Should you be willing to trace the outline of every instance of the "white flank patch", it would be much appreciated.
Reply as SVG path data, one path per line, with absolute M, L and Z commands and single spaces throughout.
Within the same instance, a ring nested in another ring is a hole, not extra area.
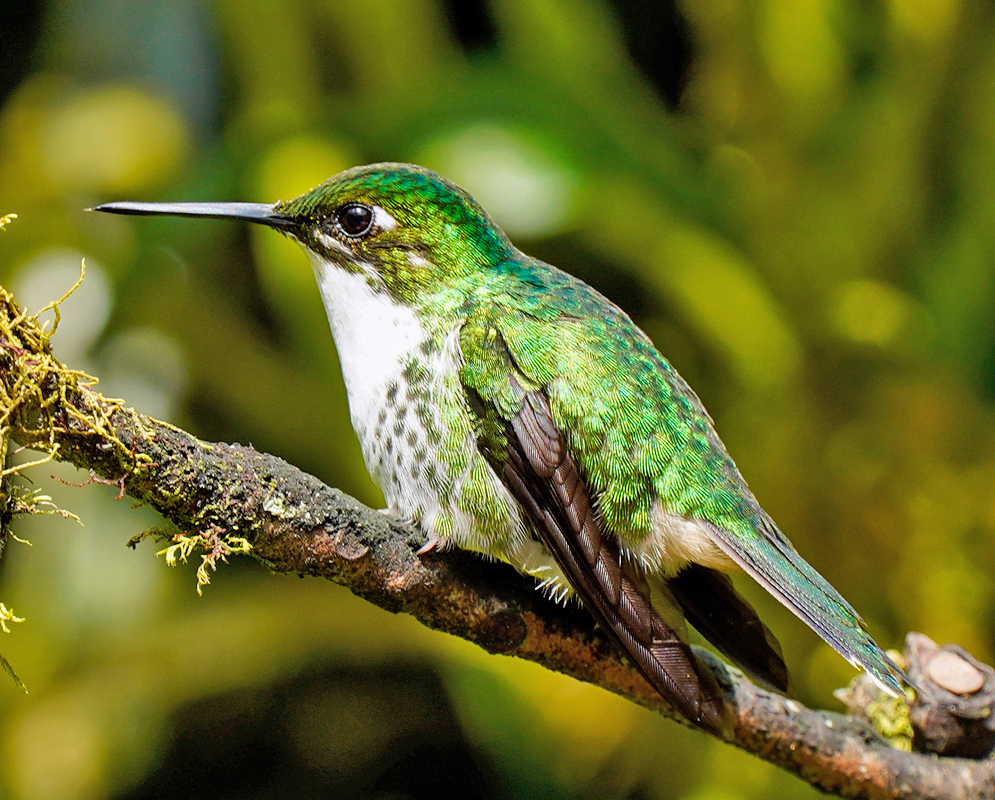
M 630 553 L 648 571 L 659 572 L 670 577 L 691 562 L 726 572 L 738 569 L 734 561 L 718 547 L 704 524 L 667 511 L 658 500 L 651 512 L 654 529 L 636 548 L 632 548 Z
M 427 333 L 414 312 L 408 307 L 395 303 L 386 292 L 375 292 L 365 274 L 349 272 L 309 252 L 336 346 L 346 387 L 353 426 L 362 439 L 375 423 L 375 414 L 382 405 L 387 385 L 401 372 L 403 359 L 426 339 Z

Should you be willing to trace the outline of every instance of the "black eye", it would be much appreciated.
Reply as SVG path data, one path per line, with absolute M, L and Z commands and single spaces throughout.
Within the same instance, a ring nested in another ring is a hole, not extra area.
M 374 218 L 373 210 L 368 206 L 360 204 L 351 204 L 341 209 L 338 213 L 338 225 L 346 235 L 356 237 L 362 236 L 368 233 L 373 226 Z

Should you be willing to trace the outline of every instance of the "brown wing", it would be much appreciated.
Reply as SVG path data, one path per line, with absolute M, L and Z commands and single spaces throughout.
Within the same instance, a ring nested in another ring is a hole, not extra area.
M 508 430 L 508 460 L 505 464 L 503 478 L 516 499 L 528 513 L 539 536 L 590 613 L 655 688 L 677 710 L 701 728 L 726 736 L 731 728 L 731 716 L 713 674 L 700 663 L 689 646 L 652 608 L 646 586 L 632 564 L 622 558 L 616 540 L 604 533 L 580 471 L 568 451 L 565 434 L 556 427 L 544 394 L 523 391 L 523 403 Z

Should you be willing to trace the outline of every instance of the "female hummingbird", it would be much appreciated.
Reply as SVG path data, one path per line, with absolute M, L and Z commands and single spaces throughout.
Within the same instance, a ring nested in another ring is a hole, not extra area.
M 873 640 L 850 604 L 801 557 L 756 500 L 731 459 L 697 396 L 624 311 L 583 282 L 517 250 L 484 210 L 464 190 L 423 167 L 383 162 L 346 171 L 292 200 L 271 205 L 244 203 L 106 203 L 94 210 L 116 213 L 242 219 L 273 227 L 301 244 L 314 269 L 342 367 L 352 422 L 371 476 L 383 491 L 391 513 L 418 524 L 427 536 L 426 548 L 455 545 L 506 561 L 560 598 L 573 593 L 660 694 L 693 723 L 712 732 L 727 734 L 732 718 L 717 682 L 687 643 L 686 620 L 727 657 L 761 683 L 784 693 L 789 679 L 777 642 L 749 604 L 735 591 L 727 572 L 745 571 L 886 692 L 901 697 L 904 676 Z

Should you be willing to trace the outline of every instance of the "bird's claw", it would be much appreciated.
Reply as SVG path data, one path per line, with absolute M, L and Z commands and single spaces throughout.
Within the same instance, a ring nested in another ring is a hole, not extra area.
M 416 553 L 416 555 L 421 556 L 429 553 L 436 549 L 440 543 L 440 539 L 434 535 L 431 535 L 426 542 Z

